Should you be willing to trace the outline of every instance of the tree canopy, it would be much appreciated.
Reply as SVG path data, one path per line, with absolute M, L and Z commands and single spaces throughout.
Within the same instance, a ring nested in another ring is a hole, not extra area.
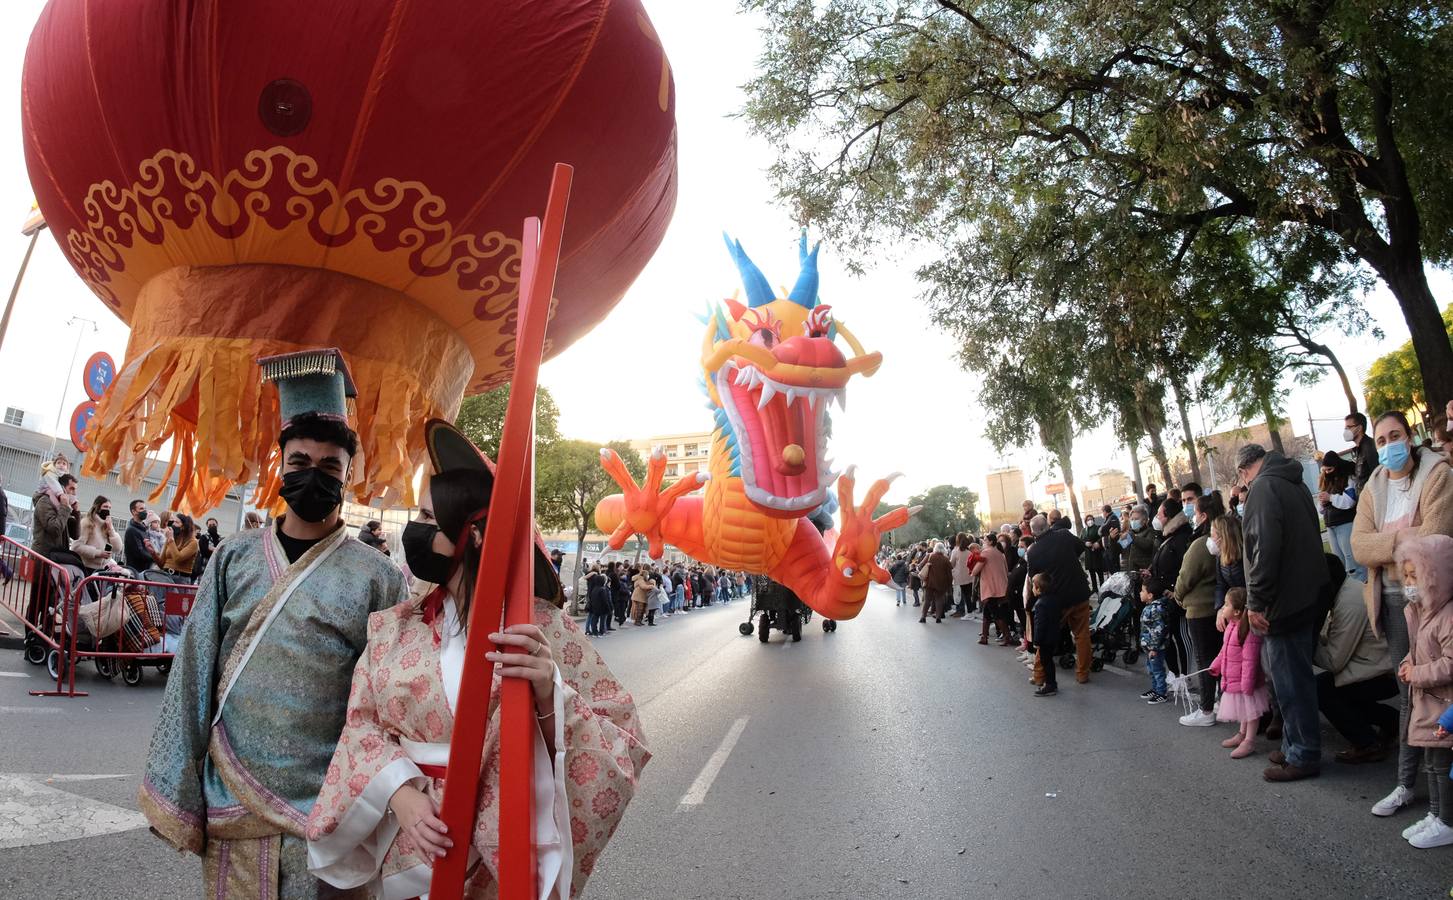
M 978 500 L 977 493 L 967 488 L 953 485 L 938 485 L 910 498 L 908 505 L 922 508 L 905 526 L 889 533 L 894 546 L 907 546 L 923 540 L 947 538 L 959 532 L 977 532 L 982 525 L 977 512 Z
M 1369 414 L 1375 416 L 1388 411 L 1403 411 L 1424 406 L 1427 398 L 1412 344 L 1410 340 L 1394 351 L 1376 359 L 1370 367 L 1364 385 Z M 1450 341 L 1453 342 L 1453 304 L 1443 311 L 1443 318 Z
M 497 461 L 501 434 L 510 393 L 510 386 L 506 385 L 482 394 L 466 397 L 453 423 L 492 460 Z M 535 438 L 537 449 L 559 439 L 559 410 L 548 389 L 540 386 L 537 393 L 535 427 Z
M 747 85 L 746 119 L 780 149 L 772 174 L 782 197 L 805 220 L 864 260 L 885 241 L 914 241 L 938 247 L 942 257 L 920 271 L 935 320 L 966 336 L 963 362 L 972 371 L 998 374 L 1037 321 L 1080 332 L 1074 388 L 1111 414 L 1128 442 L 1145 435 L 1165 468 L 1156 405 L 1170 397 L 1180 409 L 1180 440 L 1197 462 L 1185 406 L 1198 398 L 1275 420 L 1286 381 L 1344 372 L 1320 335 L 1331 329 L 1357 335 L 1371 326 L 1355 299 L 1370 269 L 1398 298 L 1433 405 L 1453 397 L 1453 361 L 1423 269 L 1453 256 L 1453 112 L 1442 99 L 1449 91 L 1450 5 L 1306 2 L 1124 3 L 903 0 L 743 0 L 768 18 L 757 76 Z M 1019 419 L 1034 419 L 1032 406 L 1010 405 Z

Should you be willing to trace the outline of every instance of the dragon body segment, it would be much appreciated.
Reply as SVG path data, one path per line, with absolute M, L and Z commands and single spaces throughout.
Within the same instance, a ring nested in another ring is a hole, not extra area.
M 651 454 L 645 485 L 637 485 L 616 454 L 602 449 L 602 464 L 624 491 L 603 500 L 595 510 L 596 525 L 618 550 L 633 533 L 646 535 L 651 557 L 659 559 L 667 542 L 703 563 L 769 576 L 788 587 L 817 612 L 832 619 L 852 619 L 862 607 L 870 580 L 886 582 L 889 574 L 874 562 L 882 534 L 905 523 L 913 512 L 900 507 L 875 521 L 872 517 L 892 478 L 874 482 L 861 504 L 854 505 L 854 472 L 836 473 L 827 454 L 831 404 L 845 408 L 847 384 L 854 375 L 871 376 L 881 364 L 881 354 L 866 352 L 853 334 L 818 299 L 817 247 L 809 251 L 804 233 L 800 246 L 801 271 L 794 289 L 779 298 L 738 242 L 726 241 L 744 282 L 747 303 L 734 298 L 712 306 L 705 315 L 700 382 L 715 420 L 707 473 L 694 473 L 662 489 L 666 458 L 659 449 Z M 842 516 L 838 529 L 820 529 L 812 520 L 827 525 L 835 508 Z M 840 339 L 853 354 L 848 358 L 837 345 Z

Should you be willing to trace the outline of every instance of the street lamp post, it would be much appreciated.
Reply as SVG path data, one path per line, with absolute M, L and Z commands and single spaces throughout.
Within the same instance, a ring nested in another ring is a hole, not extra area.
M 0 318 L 0 348 L 2 348 L 14 305 L 24 276 L 40 233 L 44 228 L 43 224 L 30 233 L 30 240 L 7 301 L 3 314 Z

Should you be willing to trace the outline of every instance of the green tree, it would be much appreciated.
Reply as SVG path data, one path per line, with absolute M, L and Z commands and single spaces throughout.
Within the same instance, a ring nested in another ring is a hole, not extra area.
M 485 393 L 464 398 L 454 424 L 491 459 L 497 461 L 502 430 L 510 393 L 509 385 L 505 385 Z M 559 410 L 548 389 L 540 386 L 536 400 L 535 439 L 537 450 L 559 439 L 558 421 Z
M 1117 212 L 1146 230 L 1171 236 L 1176 261 L 1202 228 L 1223 222 L 1264 233 L 1282 229 L 1325 235 L 1383 280 L 1399 302 L 1434 408 L 1453 398 L 1453 358 L 1424 269 L 1453 259 L 1453 105 L 1448 104 L 1453 7 L 1446 3 L 1301 2 L 1234 0 L 1199 4 L 927 0 L 742 0 L 768 17 L 758 75 L 747 85 L 746 117 L 781 150 L 772 172 L 785 201 L 861 260 L 878 240 L 995 241 L 995 207 L 1007 198 L 1017 204 L 1052 185 L 1087 203 L 1085 214 Z
M 907 546 L 923 540 L 946 539 L 959 532 L 972 533 L 983 527 L 977 512 L 978 498 L 976 492 L 964 487 L 952 485 L 937 485 L 918 495 L 911 497 L 907 505 L 921 507 L 920 511 L 903 527 L 891 533 L 894 546 Z
M 1400 348 L 1375 360 L 1370 367 L 1364 386 L 1368 412 L 1374 416 L 1389 411 L 1404 411 L 1427 406 L 1424 388 L 1412 343 L 1406 341 Z M 1453 304 L 1443 311 L 1442 317 L 1449 339 L 1453 343 Z
M 560 439 L 539 448 L 536 469 L 536 521 L 544 531 L 573 531 L 578 541 L 572 571 L 577 581 L 582 570 L 584 540 L 593 525 L 595 507 L 605 497 L 617 491 L 618 487 L 601 465 L 600 444 L 580 440 Z M 646 465 L 640 454 L 625 442 L 615 441 L 604 446 L 616 451 L 639 484 L 645 477 Z M 582 597 L 574 597 L 577 611 Z

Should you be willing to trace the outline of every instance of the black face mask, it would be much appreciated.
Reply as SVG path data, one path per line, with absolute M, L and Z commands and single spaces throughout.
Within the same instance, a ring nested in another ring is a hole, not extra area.
M 421 522 L 410 521 L 401 533 L 401 542 L 409 570 L 415 577 L 436 585 L 446 585 L 453 574 L 455 564 L 452 558 L 436 552 L 433 548 L 434 537 L 440 532 L 437 526 Z
M 283 477 L 279 494 L 291 511 L 304 521 L 317 524 L 323 521 L 336 509 L 341 506 L 343 499 L 343 484 L 341 480 L 315 467 L 310 467 L 286 473 Z

